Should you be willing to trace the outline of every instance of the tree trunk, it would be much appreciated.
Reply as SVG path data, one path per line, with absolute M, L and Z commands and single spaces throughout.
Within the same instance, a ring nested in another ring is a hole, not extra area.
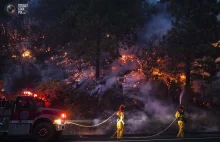
M 25 70 L 25 64 L 21 64 L 21 75 L 22 77 L 26 77 Z
M 186 84 L 185 84 L 187 88 L 190 88 L 190 84 L 191 76 L 190 72 L 191 70 L 191 60 L 189 54 L 186 59 L 186 63 L 185 61 L 186 66 L 185 70 L 186 80 Z
M 189 54 L 188 54 L 186 58 L 185 65 L 186 63 L 185 72 L 186 80 L 185 84 L 185 88 L 184 88 L 185 90 L 183 96 L 183 103 L 186 107 L 187 111 L 188 110 L 188 106 L 189 100 L 191 96 L 191 81 L 190 83 L 191 77 L 191 73 L 190 75 L 191 69 L 191 58 Z
M 96 57 L 96 79 L 99 79 L 100 77 L 100 58 L 101 54 L 100 43 L 100 35 L 97 40 L 97 44 Z
M 117 42 L 116 40 L 117 44 L 117 48 L 116 55 L 117 58 L 121 56 L 119 50 L 120 47 L 119 42 L 119 36 L 117 34 Z
M 3 33 L 3 29 L 0 29 L 0 47 L 2 48 L 3 42 L 3 37 L 2 39 Z M 2 49 L 1 49 L 1 50 L 2 50 Z
M 5 39 L 4 46 L 5 44 L 5 48 L 8 52 L 8 21 L 6 19 L 5 26 Z

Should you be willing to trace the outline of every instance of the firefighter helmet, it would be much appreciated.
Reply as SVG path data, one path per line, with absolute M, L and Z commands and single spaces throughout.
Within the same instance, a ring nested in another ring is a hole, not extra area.
M 6 97 L 4 96 L 3 95 L 0 99 L 1 100 L 6 100 Z
M 184 107 L 181 103 L 178 107 L 178 109 L 182 110 Z
M 121 110 L 126 107 L 124 105 L 120 105 L 119 110 Z

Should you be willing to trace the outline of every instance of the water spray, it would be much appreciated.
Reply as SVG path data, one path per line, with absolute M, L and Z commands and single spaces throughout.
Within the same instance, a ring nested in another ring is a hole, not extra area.
M 183 88 L 181 94 L 180 93 L 179 103 L 182 104 L 182 99 L 185 92 L 185 87 L 181 87 Z

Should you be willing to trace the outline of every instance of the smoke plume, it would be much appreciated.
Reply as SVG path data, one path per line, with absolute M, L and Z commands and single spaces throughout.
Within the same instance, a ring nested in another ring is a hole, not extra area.
M 172 27 L 172 23 L 173 17 L 166 11 L 167 5 L 167 3 L 161 3 L 157 0 L 149 0 L 148 2 L 156 6 L 158 12 L 156 14 L 152 15 L 151 20 L 149 21 L 145 24 L 144 29 L 140 34 L 139 36 L 141 41 L 146 41 L 150 40 L 153 36 L 157 35 L 158 36 L 162 36 L 166 34 L 168 30 L 170 30 Z
M 220 14 L 217 15 L 217 19 L 220 23 Z

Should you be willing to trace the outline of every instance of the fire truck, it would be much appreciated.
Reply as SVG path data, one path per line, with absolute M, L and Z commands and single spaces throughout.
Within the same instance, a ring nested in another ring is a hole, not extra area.
M 30 135 L 35 141 L 40 142 L 44 142 L 53 140 L 58 138 L 62 135 L 62 131 L 66 129 L 65 128 L 66 113 L 60 110 L 49 108 L 45 108 L 45 101 L 41 98 L 37 97 L 37 95 L 32 93 L 28 91 L 24 91 L 21 95 L 17 96 L 15 100 L 7 100 L 3 97 L 0 101 L 0 134 L 7 135 Z
M 130 79 L 125 77 L 125 76 L 121 76 L 117 78 L 118 83 L 121 88 L 122 88 L 123 94 L 124 95 L 126 95 L 128 93 L 135 93 L 133 92 L 137 93 L 139 90 L 139 85 L 138 87 L 139 83 L 140 82 L 134 82 L 128 80 Z

